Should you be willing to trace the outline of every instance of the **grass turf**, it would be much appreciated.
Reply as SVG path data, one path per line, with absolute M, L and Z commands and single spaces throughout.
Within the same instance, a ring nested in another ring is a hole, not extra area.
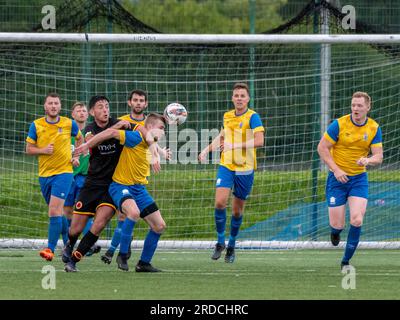
M 342 250 L 264 250 L 260 251 L 238 250 L 235 264 L 224 264 L 223 257 L 217 261 L 211 261 L 209 250 L 189 251 L 171 251 L 159 250 L 153 260 L 155 266 L 161 268 L 164 272 L 153 274 L 134 272 L 134 266 L 140 253 L 135 250 L 130 261 L 130 272 L 119 272 L 114 260 L 111 265 L 106 265 L 101 262 L 98 254 L 91 257 L 87 257 L 78 264 L 79 273 L 65 273 L 59 255 L 51 262 L 45 262 L 38 255 L 38 251 L 26 250 L 0 250 L 0 299 L 108 299 L 159 300 L 228 300 L 313 299 L 399 299 L 400 281 L 400 252 L 395 250 L 358 250 L 352 262 L 356 269 L 356 289 L 342 289 L 343 276 L 339 266 Z M 46 290 L 42 288 L 42 279 L 47 275 L 41 272 L 44 265 L 53 265 L 56 270 L 56 290 Z

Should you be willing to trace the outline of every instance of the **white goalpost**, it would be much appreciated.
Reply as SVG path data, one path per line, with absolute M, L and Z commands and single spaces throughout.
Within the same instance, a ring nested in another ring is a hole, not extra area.
M 128 93 L 135 88 L 149 92 L 149 112 L 162 112 L 170 102 L 179 102 L 185 106 L 189 114 L 185 125 L 169 128 L 163 143 L 173 150 L 173 160 L 163 165 L 161 174 L 150 176 L 148 187 L 168 226 L 159 243 L 159 249 L 208 249 L 214 246 L 216 237 L 214 218 L 215 179 L 219 153 L 211 154 L 206 164 L 197 163 L 197 155 L 220 130 L 223 113 L 232 108 L 231 93 L 234 82 L 245 82 L 249 84 L 252 94 L 250 107 L 259 113 L 266 129 L 265 145 L 257 151 L 258 166 L 252 192 L 247 202 L 237 247 L 244 249 L 300 249 L 333 248 L 329 241 L 328 214 L 324 191 L 327 172 L 319 160 L 316 147 L 330 120 L 350 112 L 351 94 L 356 91 L 367 91 L 374 101 L 370 115 L 380 124 L 383 134 L 384 162 L 380 167 L 369 170 L 369 201 L 359 248 L 400 249 L 400 146 L 398 138 L 400 134 L 400 34 L 324 34 L 312 35 L 288 34 L 282 35 L 138 34 L 66 33 L 0 33 L 0 79 L 2 90 L 0 97 L 0 248 L 40 248 L 47 244 L 47 208 L 41 195 L 37 175 L 37 159 L 24 155 L 25 139 L 31 122 L 43 115 L 43 98 L 50 91 L 57 91 L 62 99 L 62 115 L 70 116 L 69 110 L 75 101 L 87 102 L 92 94 L 108 95 L 113 118 L 131 112 L 126 102 Z M 142 222 L 135 227 L 133 248 L 141 248 L 148 227 Z M 115 218 L 101 236 L 100 246 L 108 246 L 115 223 Z M 229 227 L 230 203 L 227 210 Z

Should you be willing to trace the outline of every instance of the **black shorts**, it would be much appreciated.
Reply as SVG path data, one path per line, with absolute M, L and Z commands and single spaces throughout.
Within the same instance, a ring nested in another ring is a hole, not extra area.
M 98 207 L 104 206 L 108 206 L 114 209 L 114 213 L 117 209 L 108 191 L 109 185 L 86 185 L 86 183 L 79 193 L 78 198 L 75 204 L 73 214 L 87 215 L 94 216 Z

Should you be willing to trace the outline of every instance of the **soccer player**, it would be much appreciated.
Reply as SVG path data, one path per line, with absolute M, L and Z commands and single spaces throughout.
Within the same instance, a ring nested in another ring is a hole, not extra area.
M 91 150 L 88 173 L 84 185 L 79 194 L 74 208 L 72 220 L 69 232 L 69 239 L 63 251 L 62 261 L 68 264 L 70 260 L 73 249 L 89 218 L 95 215 L 112 217 L 116 208 L 108 192 L 108 187 L 112 180 L 112 176 L 122 150 L 118 140 L 114 139 L 110 139 L 103 142 Z M 94 121 L 85 127 L 85 136 L 87 141 L 91 139 L 97 134 L 113 126 L 116 128 L 121 128 L 128 125 L 131 130 L 129 123 L 110 118 L 109 101 L 107 97 L 100 95 L 92 96 L 89 102 L 89 112 L 94 117 Z M 98 235 L 95 235 L 89 230 L 84 236 L 78 247 L 80 251 L 86 254 L 98 239 Z M 65 265 L 65 271 L 70 272 L 76 271 L 74 266 Z M 91 243 L 90 247 L 86 248 L 84 238 L 89 238 Z
M 27 139 L 26 152 L 29 155 L 37 155 L 39 164 L 39 180 L 42 194 L 48 206 L 49 223 L 48 232 L 48 246 L 44 249 L 40 251 L 40 256 L 49 262 L 53 259 L 56 246 L 62 230 L 62 221 L 64 201 L 69 192 L 73 177 L 73 170 L 72 165 L 79 165 L 79 159 L 72 157 L 71 146 L 71 137 L 75 137 L 77 145 L 82 142 L 82 136 L 75 121 L 59 115 L 61 110 L 61 101 L 60 96 L 56 93 L 50 93 L 45 97 L 44 104 L 45 116 L 34 121 L 30 126 Z
M 166 123 L 164 117 L 158 114 L 149 114 L 145 121 L 145 127 L 146 133 L 135 131 L 128 131 L 109 129 L 95 137 L 76 150 L 84 153 L 86 148 L 91 147 L 103 140 L 112 137 L 120 140 L 123 150 L 113 176 L 113 181 L 109 188 L 110 195 L 120 211 L 127 216 L 122 226 L 120 248 L 120 252 L 117 258 L 118 268 L 124 271 L 128 271 L 129 267 L 127 261 L 128 248 L 130 244 L 135 224 L 139 218 L 143 218 L 150 228 L 145 240 L 141 256 L 135 268 L 135 272 L 159 272 L 160 270 L 152 266 L 150 262 L 155 252 L 160 237 L 164 230 L 166 225 L 156 204 L 146 189 L 147 179 L 150 173 L 150 160 L 153 167 L 153 171 L 158 172 L 160 169 L 159 150 L 167 160 L 170 156 L 169 150 L 159 148 L 156 142 L 163 136 Z M 93 224 L 92 228 L 96 227 L 97 218 Z M 72 258 L 76 263 L 75 253 L 75 251 Z M 149 149 L 151 152 L 151 158 L 148 153 Z M 103 223 L 103 229 L 106 223 Z
M 223 119 L 223 127 L 220 133 L 199 155 L 200 162 L 204 161 L 208 153 L 221 148 L 222 153 L 219 167 L 217 175 L 215 200 L 215 219 L 217 234 L 217 242 L 211 258 L 215 260 L 219 259 L 226 246 L 225 241 L 226 209 L 231 189 L 233 188 L 233 196 L 230 235 L 225 257 L 225 262 L 230 263 L 234 262 L 235 256 L 235 243 L 242 221 L 242 217 L 246 200 L 251 192 L 254 178 L 254 171 L 256 168 L 256 148 L 264 145 L 264 129 L 259 115 L 254 111 L 248 108 L 250 98 L 248 85 L 244 83 L 236 83 L 233 88 L 232 101 L 234 105 L 234 109 L 225 113 Z
M 127 103 L 131 110 L 129 114 L 119 117 L 120 120 L 124 120 L 129 122 L 135 125 L 138 124 L 143 126 L 146 118 L 145 111 L 148 105 L 148 99 L 147 92 L 139 89 L 135 89 L 130 92 Z M 118 221 L 111 240 L 111 244 L 108 250 L 101 256 L 101 260 L 105 263 L 110 264 L 113 256 L 116 250 L 120 243 L 121 233 L 121 228 L 125 219 L 125 215 L 118 211 Z M 128 260 L 130 256 L 130 247 L 129 245 Z
M 79 166 L 73 168 L 73 179 L 69 194 L 65 200 L 64 207 L 64 211 L 62 233 L 63 241 L 64 239 L 64 246 L 68 240 L 68 230 L 71 223 L 73 210 L 74 205 L 80 190 L 84 183 L 87 174 L 89 163 L 89 154 L 85 155 L 81 155 L 79 158 Z M 85 127 L 88 116 L 88 112 L 86 107 L 83 102 L 77 102 L 72 105 L 71 111 L 71 115 L 77 124 L 80 131 L 83 132 Z M 75 138 L 71 138 L 71 144 L 74 145 L 75 143 Z
M 329 218 L 331 229 L 331 242 L 336 247 L 340 241 L 340 235 L 345 225 L 345 219 L 346 203 L 349 202 L 350 216 L 350 228 L 347 239 L 347 243 L 341 263 L 341 269 L 348 265 L 358 245 L 364 216 L 366 212 L 368 195 L 368 182 L 366 170 L 366 166 L 374 166 L 382 163 L 383 159 L 382 134 L 379 125 L 372 119 L 367 116 L 372 104 L 370 96 L 364 92 L 355 92 L 352 97 L 351 104 L 351 113 L 333 121 L 329 126 L 320 141 L 318 147 L 318 152 L 321 158 L 328 166 L 330 170 L 326 185 L 326 198 L 329 210 Z

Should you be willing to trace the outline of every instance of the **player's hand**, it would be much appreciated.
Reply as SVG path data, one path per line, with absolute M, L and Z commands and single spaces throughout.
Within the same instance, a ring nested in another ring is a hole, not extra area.
M 338 170 L 334 171 L 334 175 L 337 181 L 341 182 L 342 183 L 346 183 L 350 180 L 349 179 L 344 171 L 340 169 L 336 169 Z
M 88 144 L 89 143 L 84 143 L 78 147 L 76 147 L 74 153 L 74 157 L 79 157 L 79 155 L 83 154 L 87 154 L 89 149 Z
M 79 157 L 73 157 L 71 161 L 73 166 L 74 167 L 78 167 L 80 164 Z
M 159 173 L 161 170 L 160 158 L 158 157 L 154 157 L 153 155 L 152 160 L 151 164 L 152 168 L 152 169 L 154 173 Z
M 92 132 L 87 132 L 85 135 L 84 141 L 88 142 L 94 135 L 93 136 Z
M 125 120 L 120 120 L 120 121 L 116 123 L 113 127 L 115 129 L 129 129 L 130 127 L 130 122 Z
M 171 160 L 172 154 L 171 150 L 169 148 L 163 147 L 165 148 L 160 148 L 159 151 L 164 158 L 164 159 L 169 160 Z
M 357 164 L 360 166 L 367 166 L 369 163 L 369 158 L 365 157 L 363 157 L 357 160 Z
M 54 143 L 51 143 L 42 149 L 42 153 L 48 155 L 52 155 L 54 151 Z
M 208 152 L 205 151 L 207 150 L 203 150 L 199 155 L 198 158 L 201 164 L 202 163 L 206 161 L 206 159 Z

